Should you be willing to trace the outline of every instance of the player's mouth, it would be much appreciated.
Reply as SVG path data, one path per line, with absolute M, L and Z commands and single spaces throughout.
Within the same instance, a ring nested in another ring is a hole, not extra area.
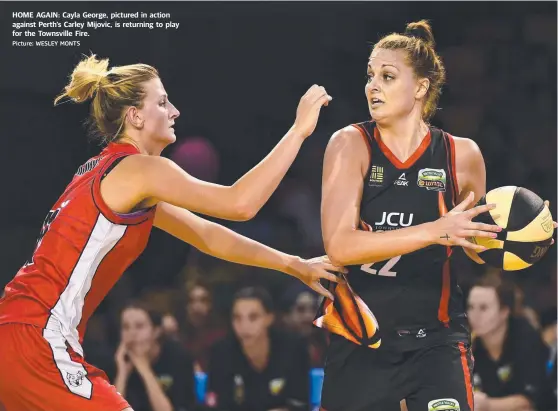
M 375 108 L 379 106 L 384 103 L 383 101 L 377 98 L 372 98 L 370 101 L 371 107 Z

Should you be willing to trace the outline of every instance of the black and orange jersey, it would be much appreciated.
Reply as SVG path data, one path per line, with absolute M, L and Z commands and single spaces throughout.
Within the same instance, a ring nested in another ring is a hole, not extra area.
M 314 323 L 355 342 L 375 348 L 387 345 L 396 345 L 398 341 L 413 341 L 412 346 L 421 346 L 423 342 L 435 340 L 427 337 L 435 331 L 437 335 L 447 335 L 448 331 L 461 339 L 469 337 L 465 317 L 463 295 L 450 268 L 451 247 L 433 245 L 408 254 L 394 257 L 388 260 L 348 267 L 349 272 L 346 276 L 349 285 L 329 285 L 336 288 L 336 302 L 324 301 Z M 382 141 L 374 122 L 365 122 L 352 125 L 359 130 L 368 147 L 370 162 L 365 178 L 360 209 L 360 230 L 383 232 L 434 221 L 454 207 L 458 197 L 455 166 L 455 149 L 453 136 L 432 126 L 420 145 L 410 158 L 403 163 L 397 159 Z M 404 335 L 413 338 L 391 338 Z

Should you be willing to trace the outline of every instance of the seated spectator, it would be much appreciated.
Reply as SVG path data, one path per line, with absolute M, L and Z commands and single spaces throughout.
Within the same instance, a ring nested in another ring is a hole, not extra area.
M 162 338 L 162 317 L 142 303 L 134 302 L 126 305 L 121 314 L 121 341 L 115 356 L 117 372 L 115 382 L 115 386 L 122 396 L 127 399 L 134 411 L 182 411 L 191 410 L 195 403 L 195 395 L 193 362 L 179 344 Z
M 215 409 L 231 411 L 291 411 L 308 409 L 310 365 L 307 344 L 298 337 L 273 329 L 274 316 L 271 298 L 265 289 L 250 287 L 239 291 L 233 298 L 232 319 L 233 334 L 215 344 L 211 352 L 208 383 L 207 405 Z
M 548 350 L 540 336 L 525 318 L 516 317 L 512 315 L 515 305 L 514 287 L 497 276 L 486 276 L 473 286 L 468 296 L 468 315 L 475 338 L 473 345 L 474 359 L 475 411 L 523 411 L 542 408 L 547 392 L 546 372 L 545 368 L 548 357 Z
M 226 335 L 226 329 L 218 324 L 214 315 L 211 288 L 201 279 L 196 279 L 186 284 L 186 301 L 182 312 L 177 311 L 181 339 L 185 348 L 194 360 L 195 364 L 195 371 L 207 371 L 207 364 L 210 347 L 217 341 Z
M 319 295 L 305 285 L 298 282 L 287 288 L 283 296 L 282 302 L 284 312 L 282 321 L 285 328 L 303 337 L 308 341 L 311 364 L 311 367 L 323 367 L 325 358 L 324 358 L 327 347 L 327 336 L 322 329 L 313 326 L 313 321 L 319 306 Z
M 557 342 L 557 309 L 555 305 L 543 312 L 541 316 L 542 338 L 549 348 L 550 352 L 547 362 L 547 374 L 549 387 L 546 405 L 545 409 L 552 410 L 558 409 L 557 386 Z

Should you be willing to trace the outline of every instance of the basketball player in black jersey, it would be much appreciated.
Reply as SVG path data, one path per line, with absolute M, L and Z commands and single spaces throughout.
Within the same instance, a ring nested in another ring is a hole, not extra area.
M 399 411 L 400 400 L 406 399 L 408 411 L 460 410 L 473 411 L 472 364 L 469 333 L 462 294 L 448 265 L 453 246 L 462 246 L 471 258 L 476 259 L 475 252 L 484 250 L 466 239 L 471 236 L 496 237 L 500 227 L 473 222 L 475 216 L 494 208 L 494 204 L 472 207 L 486 191 L 485 163 L 478 147 L 471 139 L 454 137 L 427 123 L 434 113 L 445 75 L 443 64 L 435 51 L 431 28 L 426 21 L 408 24 L 405 34 L 389 34 L 375 45 L 368 62 L 368 79 L 365 90 L 372 121 L 348 126 L 334 134 L 325 153 L 323 183 L 322 224 L 325 247 L 331 261 L 349 267 L 348 285 L 335 286 L 336 302 L 325 301 L 314 324 L 332 331 L 331 343 L 328 349 L 322 395 L 322 408 L 328 411 Z

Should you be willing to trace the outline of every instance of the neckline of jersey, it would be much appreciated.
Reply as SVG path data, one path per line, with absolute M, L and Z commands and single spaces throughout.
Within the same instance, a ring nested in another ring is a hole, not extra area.
M 386 157 L 396 168 L 401 169 L 407 169 L 411 167 L 424 153 L 430 144 L 431 140 L 431 131 L 429 126 L 427 134 L 423 138 L 420 145 L 417 148 L 407 160 L 403 162 L 398 159 L 384 142 L 382 141 L 381 136 L 377 127 L 374 127 L 374 137 L 378 145 Z

